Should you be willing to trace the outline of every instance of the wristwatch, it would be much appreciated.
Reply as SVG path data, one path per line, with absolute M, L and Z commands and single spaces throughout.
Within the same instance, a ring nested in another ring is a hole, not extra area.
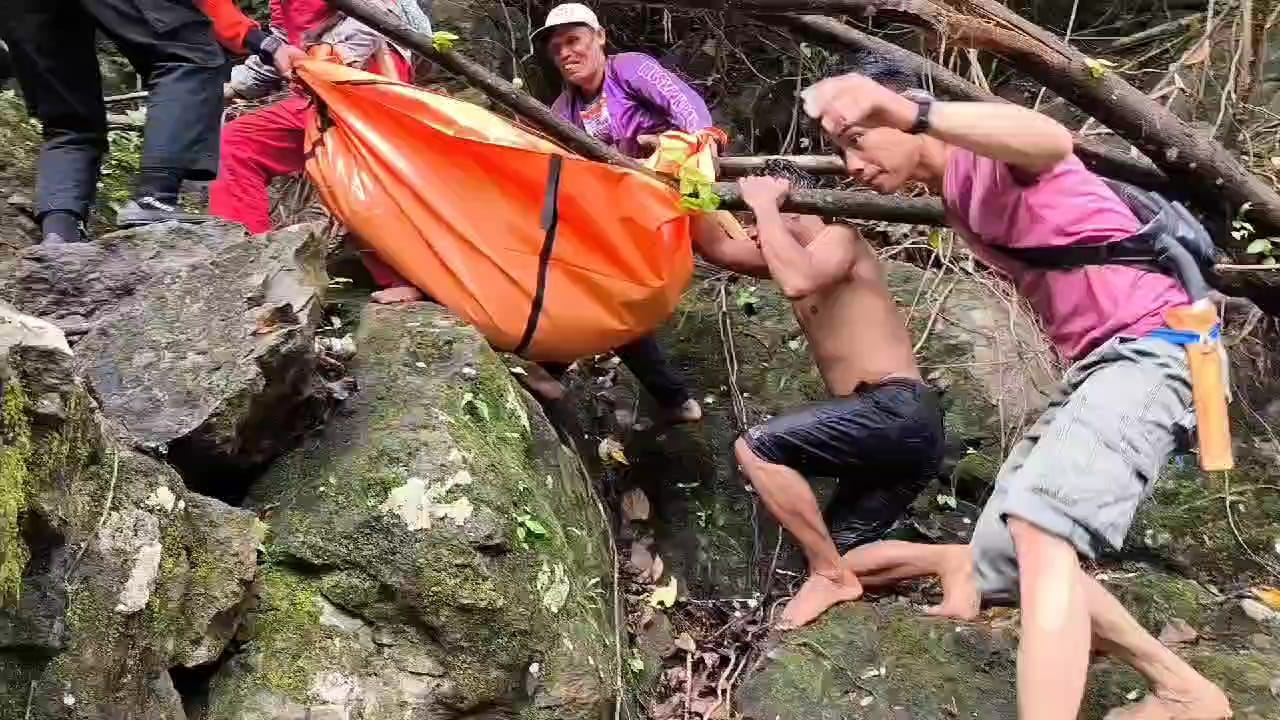
M 908 132 L 912 134 L 919 134 L 927 132 L 930 128 L 929 116 L 933 103 L 933 98 L 929 97 L 912 97 L 911 100 L 916 103 L 918 107 L 916 116 L 914 122 Z

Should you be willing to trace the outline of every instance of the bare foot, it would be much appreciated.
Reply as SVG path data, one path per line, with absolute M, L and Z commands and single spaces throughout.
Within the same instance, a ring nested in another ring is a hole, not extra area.
M 977 585 L 970 548 L 966 544 L 948 548 L 947 558 L 939 574 L 943 590 L 943 600 L 941 604 L 927 608 L 925 613 L 932 616 L 951 618 L 968 621 L 977 618 L 980 608 L 980 595 Z
M 516 374 L 516 378 L 531 392 L 545 402 L 556 402 L 564 396 L 565 387 L 541 366 L 535 363 L 530 363 L 525 366 L 525 375 Z
M 1218 687 L 1204 678 L 1200 678 L 1200 682 L 1193 690 L 1177 693 L 1158 689 L 1139 702 L 1113 709 L 1106 715 L 1104 720 L 1227 720 L 1233 716 L 1228 698 Z
M 783 630 L 792 630 L 812 622 L 829 609 L 839 603 L 859 599 L 863 593 L 863 589 L 853 572 L 843 571 L 835 578 L 820 574 L 812 574 L 797 593 L 786 606 L 778 627 Z
M 424 293 L 415 286 L 396 286 L 376 291 L 371 294 L 371 300 L 376 303 L 381 304 L 394 304 L 419 301 L 425 298 Z
M 702 411 L 701 407 L 697 401 L 691 398 L 687 400 L 679 406 L 666 410 L 666 417 L 669 423 L 674 424 L 683 424 L 699 422 L 702 418 Z

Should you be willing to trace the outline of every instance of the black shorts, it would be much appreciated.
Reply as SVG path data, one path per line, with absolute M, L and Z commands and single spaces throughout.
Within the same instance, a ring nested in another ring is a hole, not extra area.
M 839 488 L 824 512 L 833 538 L 840 551 L 883 538 L 895 525 L 922 490 L 937 474 L 945 446 L 941 407 L 936 392 L 918 380 L 893 378 L 874 384 L 860 384 L 852 395 L 808 406 L 751 428 L 744 437 L 752 452 L 766 462 L 787 466 L 808 477 L 829 477 L 839 480 Z

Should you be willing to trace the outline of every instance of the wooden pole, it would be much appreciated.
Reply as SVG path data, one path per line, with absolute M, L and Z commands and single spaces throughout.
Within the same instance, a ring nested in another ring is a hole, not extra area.
M 840 157 L 833 155 L 784 155 L 782 156 L 723 156 L 719 158 L 719 167 L 722 177 L 738 177 L 748 175 L 763 168 L 769 160 L 778 159 L 794 165 L 805 172 L 815 175 L 846 175 L 847 171 Z
M 771 18 L 817 40 L 865 51 L 892 61 L 900 67 L 919 76 L 929 78 L 936 93 L 951 100 L 1009 102 L 1003 98 L 988 92 L 941 65 L 894 44 L 862 32 L 847 24 L 829 17 L 810 15 L 778 15 Z M 1076 137 L 1074 141 L 1076 154 L 1086 165 L 1099 174 L 1156 191 L 1171 190 L 1168 176 L 1144 157 L 1139 159 L 1089 138 Z

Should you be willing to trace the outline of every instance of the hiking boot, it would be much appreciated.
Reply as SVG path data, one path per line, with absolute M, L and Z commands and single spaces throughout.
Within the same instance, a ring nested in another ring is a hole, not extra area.
M 117 228 L 129 228 L 169 221 L 193 223 L 209 222 L 214 220 L 212 216 L 182 212 L 174 205 L 163 203 L 150 196 L 145 196 L 128 202 L 119 209 L 117 215 Z
M 41 218 L 41 245 L 59 245 L 73 243 L 88 242 L 87 232 L 83 222 L 76 214 L 65 211 L 52 211 Z

